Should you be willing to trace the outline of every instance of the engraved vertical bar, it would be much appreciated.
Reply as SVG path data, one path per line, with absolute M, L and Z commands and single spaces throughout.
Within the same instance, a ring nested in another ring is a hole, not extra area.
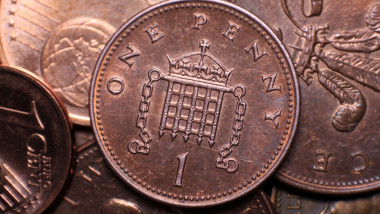
M 203 107 L 203 111 L 200 127 L 198 135 L 198 139 L 197 140 L 199 145 L 202 141 L 202 137 L 205 125 L 206 115 L 207 117 L 207 111 L 208 105 L 210 100 L 211 90 L 210 88 L 207 88 L 207 90 L 205 102 Z
M 189 137 L 191 126 L 194 118 L 194 114 L 196 102 L 198 95 L 198 89 L 200 89 L 196 86 L 195 85 L 194 90 L 192 100 L 190 111 L 187 123 L 184 139 L 186 143 Z
M 177 106 L 177 110 L 175 118 L 175 121 L 173 127 L 172 138 L 174 138 L 176 137 L 176 133 L 178 130 L 178 126 L 181 112 L 183 104 L 184 99 L 184 95 L 186 86 L 185 84 L 181 84 L 181 88 L 179 100 Z
M 224 92 L 223 91 L 219 91 L 218 100 L 216 108 L 214 120 L 212 126 L 212 131 L 209 143 L 210 147 L 212 147 L 215 143 L 215 136 L 218 122 L 221 108 L 223 96 L 224 96 Z
M 161 124 L 159 131 L 159 135 L 161 138 L 164 133 L 165 126 L 168 114 L 168 111 L 171 98 L 173 89 L 173 82 L 171 81 L 169 81 L 169 84 L 167 93 L 165 103 L 164 109 L 162 117 Z

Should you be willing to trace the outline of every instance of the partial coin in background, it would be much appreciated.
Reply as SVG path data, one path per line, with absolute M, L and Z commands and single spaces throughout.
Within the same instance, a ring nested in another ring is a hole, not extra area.
M 114 174 L 105 161 L 99 148 L 93 139 L 80 146 L 77 150 L 77 157 L 76 166 L 73 178 L 70 185 L 59 202 L 48 210 L 49 213 L 61 214 L 72 213 L 90 213 L 111 214 L 119 212 L 133 214 L 148 214 L 152 213 L 169 214 L 190 214 L 194 213 L 225 214 L 235 213 L 240 214 L 274 214 L 273 207 L 267 196 L 261 190 L 251 193 L 237 201 L 213 208 L 205 209 L 186 209 L 170 207 L 156 202 L 144 197 L 125 184 Z
M 326 1 L 321 5 L 320 12 L 308 17 L 301 13 L 301 6 L 296 1 L 288 4 L 283 0 L 283 11 L 293 23 L 292 27 L 286 26 L 287 31 L 295 30 L 295 33 L 287 33 L 283 35 L 292 41 L 288 43 L 300 82 L 302 102 L 299 127 L 291 150 L 280 170 L 277 177 L 282 181 L 297 187 L 311 191 L 328 194 L 351 194 L 372 191 L 380 188 L 380 135 L 379 131 L 380 119 L 380 4 L 370 0 L 361 1 Z
M 375 0 L 350 1 L 340 0 L 331 1 L 325 0 L 314 1 L 309 0 L 297 1 L 284 0 L 278 1 L 250 0 L 238 0 L 234 2 L 254 13 L 275 30 L 291 54 L 300 83 L 301 97 L 302 103 L 299 124 L 292 147 L 277 176 L 282 181 L 296 188 L 300 188 L 314 192 L 329 194 L 343 194 L 347 195 L 375 190 L 380 188 L 380 158 L 379 154 L 380 136 L 379 132 L 380 120 L 380 3 Z
M 66 111 L 50 89 L 34 76 L 30 73 L 13 68 L 0 66 L 0 116 L 0 196 L 0 211 L 3 213 L 39 213 L 46 209 L 56 198 L 64 185 L 70 172 L 71 162 L 73 151 L 71 127 Z
M 27 69 L 41 78 L 53 88 L 65 105 L 73 123 L 86 126 L 90 125 L 88 109 L 88 92 L 93 69 L 99 54 L 109 38 L 118 27 L 132 16 L 158 0 L 139 0 L 117 1 L 94 0 L 5 0 L 1 3 L 0 42 L 0 58 L 2 63 Z
M 276 213 L 285 214 L 376 214 L 380 213 L 380 193 L 374 193 L 370 195 L 363 195 L 360 197 L 339 199 L 335 198 L 328 198 L 316 195 L 308 194 L 304 193 L 302 194 L 294 189 L 283 188 L 274 186 L 272 192 L 271 201 L 275 207 Z

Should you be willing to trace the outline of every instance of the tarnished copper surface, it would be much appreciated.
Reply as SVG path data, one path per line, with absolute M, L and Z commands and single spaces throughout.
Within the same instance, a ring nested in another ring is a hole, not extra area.
M 0 55 L 2 63 L 27 69 L 42 78 L 54 91 L 65 104 L 73 123 L 90 126 L 88 110 L 88 92 L 92 73 L 97 59 L 105 44 L 109 38 L 120 25 L 136 13 L 150 5 L 159 2 L 159 0 L 139 0 L 117 1 L 95 0 L 1 0 Z
M 380 136 L 380 116 L 379 112 L 380 104 L 380 53 L 379 49 L 380 45 L 380 6 L 378 1 L 370 0 L 353 1 L 337 0 L 333 1 L 321 0 L 309 0 L 297 1 L 293 0 L 271 1 L 251 1 L 237 0 L 236 3 L 255 13 L 275 30 L 289 50 L 295 64 L 297 75 L 300 81 L 301 97 L 301 110 L 299 127 L 289 154 L 277 177 L 281 180 L 294 186 L 316 192 L 332 194 L 349 194 L 377 189 L 380 187 L 380 158 L 379 154 Z
M 55 161 L 62 156 L 41 154 L 42 167 L 38 167 L 37 154 L 30 153 L 28 146 L 25 151 L 0 153 L 0 212 L 39 213 L 55 199 L 59 200 L 44 213 L 274 213 L 264 193 L 252 192 L 232 202 L 228 202 L 261 184 L 274 169 L 287 149 L 294 124 L 286 125 L 288 114 L 299 110 L 281 108 L 296 84 L 291 75 L 285 76 L 276 59 L 276 51 L 263 45 L 267 36 L 276 45 L 272 34 L 258 24 L 262 31 L 251 34 L 247 33 L 250 17 L 233 9 L 221 10 L 203 1 L 198 9 L 198 2 L 178 4 L 178 8 L 168 6 L 147 11 L 125 25 L 106 48 L 109 38 L 123 22 L 149 5 L 161 2 L 160 0 L 105 1 L 95 0 L 64 1 L 40 0 L 1 0 L 0 58 L 4 63 L 29 69 L 49 85 L 65 104 L 74 123 L 76 145 L 79 149 L 74 176 L 63 197 L 57 197 L 60 186 L 29 193 L 30 189 L 35 190 L 33 180 L 45 184 L 50 157 Z M 295 73 L 301 83 L 302 105 L 301 123 L 288 159 L 276 177 L 296 188 L 308 190 L 310 194 L 297 195 L 297 190 L 274 188 L 273 200 L 278 213 L 359 213 L 378 214 L 378 195 L 362 195 L 357 198 L 346 197 L 351 194 L 379 189 L 379 135 L 380 50 L 380 2 L 373 0 L 350 1 L 336 0 L 228 0 L 252 12 L 272 29 L 289 51 L 295 66 Z M 24 145 L 48 132 L 45 126 L 43 131 L 36 129 L 33 124 L 40 115 L 40 107 L 33 103 L 18 105 L 37 94 L 31 89 L 32 96 L 14 100 L 6 98 L 20 95 L 20 91 L 0 89 L 0 94 L 5 94 L 4 107 L 0 100 L 0 112 L 4 109 L 2 142 L 12 149 L 13 135 Z M 95 62 L 105 46 L 93 89 L 93 112 L 94 126 L 101 148 L 94 145 L 94 136 L 88 128 L 88 91 Z M 149 199 L 140 192 L 166 203 L 200 208 L 172 207 Z M 318 196 L 314 193 L 345 194 L 346 198 Z M 245 89 L 245 96 L 234 96 L 235 85 Z M 118 179 L 106 164 L 107 160 L 122 179 Z M 207 88 L 211 88 L 210 104 L 206 104 Z M 17 87 L 28 87 L 21 81 L 17 81 Z M 126 186 L 122 180 L 132 185 L 136 189 Z M 59 182 L 65 182 L 67 171 Z M 279 138 L 281 133 L 287 135 L 286 139 Z M 299 99 L 293 99 L 291 105 L 295 105 Z M 52 116 L 46 116 L 53 125 Z M 63 113 L 52 111 L 48 115 Z M 201 207 L 220 204 L 210 208 Z M 17 165 L 23 161 L 25 166 Z M 181 96 L 183 86 L 183 102 Z
M 380 213 L 380 195 L 379 193 L 357 197 L 346 198 L 342 199 L 324 197 L 308 194 L 310 195 L 299 194 L 298 191 L 285 188 L 277 187 L 275 186 L 273 189 L 271 199 L 275 207 L 276 213 L 281 214 L 376 214 Z
M 294 49 L 293 54 L 297 72 L 301 79 L 302 103 L 303 112 L 300 118 L 300 128 L 295 139 L 295 145 L 280 171 L 279 178 L 284 181 L 311 190 L 328 193 L 350 193 L 370 190 L 380 187 L 380 158 L 379 154 L 380 136 L 379 130 L 380 124 L 380 116 L 379 112 L 380 102 L 380 79 L 379 74 L 380 70 L 379 33 L 380 5 L 368 0 L 348 3 L 344 1 L 325 2 L 323 12 L 311 22 L 306 19 L 298 22 L 306 26 L 301 29 L 296 29 L 300 35 L 292 44 Z M 346 5 L 346 10 L 341 6 Z M 305 53 L 309 52 L 309 56 Z
M 68 176 L 71 164 L 72 149 L 71 128 L 65 111 L 52 92 L 33 75 L 25 71 L 21 71 L 13 68 L 0 66 L 0 148 L 0 213 L 39 213 L 46 209 L 58 195 Z
M 80 147 L 84 144 L 90 141 L 94 141 L 95 139 L 94 135 L 91 128 L 89 127 L 78 126 L 74 126 L 74 130 L 75 144 L 78 149 Z
M 261 191 L 254 192 L 239 200 L 215 208 L 190 210 L 171 207 L 152 201 L 131 189 L 118 178 L 107 165 L 95 141 L 89 141 L 78 148 L 76 166 L 73 179 L 70 185 L 59 203 L 49 209 L 47 213 L 99 213 L 104 214 L 109 213 L 111 214 L 118 213 L 141 214 L 139 213 L 150 214 L 156 213 L 167 214 L 179 214 L 202 213 L 228 214 L 232 213 L 241 214 L 249 214 L 253 213 L 268 214 L 273 214 L 274 212 L 270 201 L 265 194 Z
M 274 170 L 286 153 L 295 130 L 298 112 L 298 87 L 292 65 L 285 49 L 269 28 L 253 15 L 248 13 L 229 3 L 208 1 L 192 2 L 175 1 L 158 5 L 141 13 L 123 25 L 108 43 L 98 63 L 92 84 L 90 107 L 93 128 L 98 142 L 107 160 L 117 174 L 127 183 L 140 192 L 159 201 L 180 206 L 209 206 L 229 201 L 247 193 L 262 183 Z

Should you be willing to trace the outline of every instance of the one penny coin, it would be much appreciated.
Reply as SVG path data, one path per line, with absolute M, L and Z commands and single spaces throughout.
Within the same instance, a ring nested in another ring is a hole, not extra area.
M 225 2 L 203 1 L 193 2 L 173 1 L 160 4 L 146 10 L 131 19 L 120 28 L 105 47 L 96 67 L 91 89 L 90 104 L 92 124 L 97 140 L 106 159 L 114 171 L 127 183 L 140 192 L 159 201 L 175 205 L 195 207 L 214 205 L 229 201 L 243 195 L 256 188 L 272 174 L 288 150 L 297 125 L 299 96 L 297 82 L 291 61 L 284 48 L 272 31 L 259 19 L 241 8 Z

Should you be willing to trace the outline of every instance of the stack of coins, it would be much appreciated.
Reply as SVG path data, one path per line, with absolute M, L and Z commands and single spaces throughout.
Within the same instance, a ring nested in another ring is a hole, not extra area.
M 0 213 L 130 213 L 134 214 L 167 213 L 255 213 L 380 214 L 378 190 L 380 186 L 380 115 L 379 111 L 380 71 L 380 3 L 374 0 L 349 1 L 310 0 L 290 1 L 238 0 L 232 1 L 210 0 L 139 0 L 117 1 L 91 0 L 62 1 L 42 0 L 5 0 L 1 3 L 0 48 L 0 122 Z

